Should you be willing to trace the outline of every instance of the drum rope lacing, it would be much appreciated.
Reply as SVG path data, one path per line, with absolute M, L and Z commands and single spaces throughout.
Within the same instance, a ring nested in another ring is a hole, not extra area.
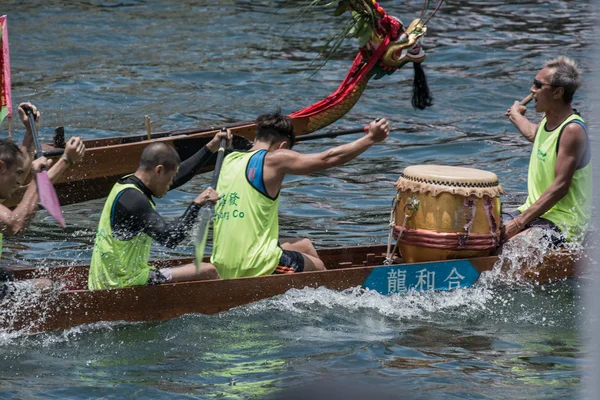
M 462 247 L 466 245 L 469 234 L 470 236 L 472 226 L 475 219 L 476 211 L 476 207 L 475 203 L 472 199 L 466 198 L 463 205 L 470 210 L 470 218 L 464 226 L 463 229 L 465 230 L 466 234 L 459 236 L 459 247 Z
M 386 257 L 384 261 L 384 265 L 393 265 L 393 255 L 396 251 L 402 234 L 405 230 L 408 219 L 414 215 L 419 208 L 420 202 L 416 197 L 412 197 L 405 205 L 403 209 L 404 213 L 404 219 L 402 225 L 399 230 L 396 242 L 392 251 L 390 251 L 394 228 L 395 228 L 395 217 L 396 215 L 395 210 L 399 199 L 397 194 L 393 200 L 390 214 L 389 225 L 388 243 Z M 407 213 L 408 210 L 411 214 Z
M 500 243 L 498 236 L 496 232 L 498 226 L 494 217 L 493 212 L 493 204 L 491 198 L 487 197 L 484 201 L 484 208 L 490 229 L 490 231 L 494 241 L 495 247 L 499 247 Z
M 483 188 L 487 188 L 499 186 L 499 181 L 479 182 L 458 182 L 454 180 L 433 179 L 429 179 L 412 176 L 405 173 L 401 173 L 399 177 L 415 182 L 437 185 L 464 187 Z

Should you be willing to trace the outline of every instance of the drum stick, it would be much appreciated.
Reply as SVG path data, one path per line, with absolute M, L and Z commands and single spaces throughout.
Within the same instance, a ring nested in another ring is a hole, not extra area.
M 533 94 L 530 93 L 530 94 L 523 99 L 520 103 L 521 106 L 526 106 L 533 98 Z M 506 111 L 505 116 L 509 116 L 510 114 L 510 108 Z
M 522 106 L 526 106 L 533 98 L 533 94 L 530 93 L 530 94 L 523 99 L 520 103 Z

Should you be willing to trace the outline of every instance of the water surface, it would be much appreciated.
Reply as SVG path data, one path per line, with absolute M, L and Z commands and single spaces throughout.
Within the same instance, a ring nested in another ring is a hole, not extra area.
M 572 398 L 579 395 L 583 371 L 589 366 L 583 358 L 582 338 L 575 328 L 581 317 L 579 290 L 588 280 L 571 280 L 541 287 L 491 278 L 479 286 L 450 293 L 383 297 L 354 290 L 338 293 L 323 289 L 298 290 L 215 316 L 189 315 L 166 322 L 137 324 L 104 323 L 30 337 L 0 332 L 0 398 L 112 398 L 135 397 L 170 398 L 263 398 L 282 389 L 296 389 L 324 379 L 345 378 L 375 390 L 433 398 Z M 43 111 L 43 136 L 50 141 L 55 126 L 64 125 L 68 134 L 92 138 L 144 133 L 144 115 L 150 115 L 154 131 L 250 120 L 279 106 L 287 114 L 320 100 L 337 88 L 356 53 L 356 42 L 348 42 L 313 76 L 322 45 L 342 24 L 327 11 L 318 8 L 301 16 L 294 1 L 72 1 L 20 2 L 3 1 L 0 12 L 8 14 L 14 102 L 32 101 Z M 392 121 L 391 137 L 348 165 L 307 177 L 288 177 L 283 187 L 279 218 L 283 237 L 309 236 L 320 247 L 385 243 L 387 239 L 387 220 L 397 177 L 406 166 L 427 163 L 476 167 L 497 173 L 505 190 L 504 209 L 513 209 L 525 199 L 529 145 L 503 116 L 508 106 L 526 96 L 533 77 L 546 59 L 565 54 L 577 59 L 587 77 L 593 68 L 592 52 L 594 13 L 585 1 L 506 1 L 464 1 L 445 4 L 430 24 L 425 43 L 429 56 L 424 65 L 436 105 L 423 112 L 410 107 L 412 72 L 410 67 L 370 84 L 358 103 L 335 127 L 352 129 L 383 115 Z M 6 240 L 2 263 L 42 264 L 88 262 L 103 200 L 63 207 L 69 228 L 63 232 L 41 211 L 25 237 Z M 199 176 L 157 203 L 160 212 L 176 218 L 209 182 L 209 176 Z M 418 15 L 422 4 L 417 1 L 382 1 L 384 8 L 407 23 Z M 594 130 L 598 123 L 583 89 L 574 102 Z M 192 254 L 191 239 L 174 250 L 154 246 L 152 258 Z M 298 151 L 314 152 L 351 140 L 344 137 L 299 145 Z

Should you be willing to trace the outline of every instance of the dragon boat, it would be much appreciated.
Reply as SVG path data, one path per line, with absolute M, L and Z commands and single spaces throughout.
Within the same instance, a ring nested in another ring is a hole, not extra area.
M 299 136 L 324 128 L 342 117 L 358 102 L 370 79 L 378 79 L 391 74 L 409 63 L 413 63 L 415 70 L 412 103 L 414 107 L 422 109 L 432 104 L 421 64 L 427 56 L 421 45 L 421 40 L 427 30 L 427 23 L 441 5 L 442 1 L 425 20 L 425 4 L 419 17 L 406 26 L 398 19 L 387 14 L 379 4 L 373 1 L 351 0 L 341 0 L 335 10 L 334 15 L 349 14 L 350 18 L 339 38 L 355 37 L 359 40 L 360 49 L 346 77 L 335 92 L 319 102 L 289 115 Z M 148 144 L 159 141 L 168 142 L 178 151 L 182 160 L 187 159 L 212 138 L 222 126 L 203 127 L 126 136 L 84 140 L 86 147 L 85 162 L 73 165 L 55 184 L 60 203 L 64 205 L 105 197 L 118 179 L 135 171 L 142 152 Z M 225 125 L 237 137 L 233 145 L 235 149 L 242 149 L 247 140 L 253 140 L 255 133 L 254 121 Z M 42 146 L 46 156 L 57 161 L 64 149 L 64 131 L 57 130 L 53 143 L 47 143 Z M 3 204 L 10 207 L 18 204 L 25 190 L 25 186 L 12 197 Z M 199 173 L 211 170 L 215 162 L 206 165 Z M 312 1 L 311 7 L 320 2 Z
M 407 263 L 396 255 L 387 266 L 389 248 L 384 245 L 322 249 L 317 252 L 327 267 L 326 271 L 207 281 L 197 281 L 93 291 L 87 290 L 88 265 L 14 269 L 15 280 L 44 277 L 51 279 L 62 287 L 58 292 L 40 294 L 3 305 L 0 315 L 0 331 L 17 331 L 29 334 L 62 329 L 104 321 L 155 321 L 166 320 L 190 313 L 213 314 L 282 294 L 291 289 L 323 287 L 338 291 L 358 287 L 385 295 L 396 295 L 412 291 L 417 292 L 463 288 L 475 285 L 485 271 L 508 269 L 518 272 L 516 278 L 543 283 L 574 277 L 579 270 L 580 255 L 566 250 L 554 251 L 534 261 L 525 262 L 517 268 L 499 256 L 491 256 L 440 261 Z M 153 262 L 156 267 L 166 267 L 192 262 L 192 259 L 180 258 Z

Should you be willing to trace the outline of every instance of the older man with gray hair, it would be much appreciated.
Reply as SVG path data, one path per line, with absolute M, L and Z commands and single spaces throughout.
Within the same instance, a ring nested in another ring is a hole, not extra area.
M 533 227 L 545 228 L 548 237 L 555 246 L 566 242 L 582 243 L 591 217 L 592 177 L 590 142 L 588 131 L 583 119 L 571 105 L 575 92 L 581 85 L 581 73 L 577 65 L 572 59 L 562 56 L 546 63 L 535 77 L 530 90 L 535 101 L 535 111 L 545 114 L 539 124 L 530 122 L 525 116 L 526 107 L 517 102 L 505 113 L 509 119 L 527 140 L 533 143 L 528 172 L 528 196 L 526 201 L 503 227 L 503 239 L 507 240 Z

